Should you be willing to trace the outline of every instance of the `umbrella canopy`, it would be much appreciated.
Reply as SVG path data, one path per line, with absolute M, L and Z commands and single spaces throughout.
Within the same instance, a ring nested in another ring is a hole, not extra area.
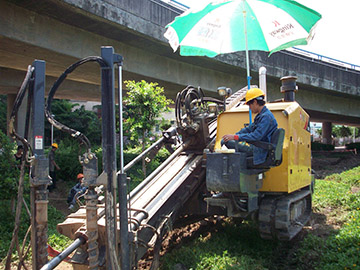
M 314 27 L 321 17 L 319 13 L 292 0 L 224 0 L 222 1 L 214 1 L 210 3 L 201 10 L 188 10 L 183 14 L 176 17 L 174 21 L 167 25 L 167 30 L 164 35 L 168 40 L 175 53 L 180 46 L 180 55 L 187 56 L 204 56 L 213 57 L 219 54 L 229 53 L 239 51 L 246 51 L 247 64 L 248 86 L 250 85 L 250 74 L 248 54 L 248 50 L 257 50 L 268 51 L 272 53 L 280 50 L 298 45 L 305 45 L 312 39 Z
M 168 28 L 165 35 L 175 52 L 180 45 L 180 54 L 184 56 L 204 56 L 213 57 L 220 54 L 246 50 L 246 37 L 248 40 L 248 49 L 275 52 L 290 47 L 298 45 L 305 45 L 312 38 L 314 26 L 322 16 L 319 13 L 296 2 L 291 0 L 232 0 L 230 1 L 216 1 L 209 3 L 206 7 L 201 10 L 189 10 L 183 14 L 175 18 L 175 20 L 166 26 Z

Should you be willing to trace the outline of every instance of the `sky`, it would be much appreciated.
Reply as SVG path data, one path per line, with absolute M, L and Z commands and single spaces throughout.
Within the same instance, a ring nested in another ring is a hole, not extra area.
M 360 66 L 360 38 L 359 34 L 360 20 L 360 0 L 296 0 L 300 3 L 319 12 L 322 16 L 322 18 L 318 23 L 315 33 L 315 36 L 311 43 L 305 46 L 298 46 L 298 48 L 348 63 Z M 176 0 L 190 7 L 198 5 L 202 5 L 210 0 Z

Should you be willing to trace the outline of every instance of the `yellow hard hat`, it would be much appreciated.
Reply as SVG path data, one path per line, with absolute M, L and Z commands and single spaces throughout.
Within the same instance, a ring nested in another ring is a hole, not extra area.
M 51 146 L 57 149 L 58 148 L 58 144 L 57 143 L 53 143 Z
M 246 92 L 245 101 L 246 99 L 245 104 L 246 104 L 250 101 L 261 96 L 265 96 L 264 92 L 260 89 L 258 88 L 252 88 L 250 89 Z

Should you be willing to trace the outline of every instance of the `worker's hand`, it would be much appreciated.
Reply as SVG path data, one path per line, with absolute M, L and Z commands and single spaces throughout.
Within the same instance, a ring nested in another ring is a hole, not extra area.
M 224 135 L 222 138 L 225 143 L 231 140 L 234 140 L 234 136 L 236 135 L 230 134 L 226 134 L 228 135 Z

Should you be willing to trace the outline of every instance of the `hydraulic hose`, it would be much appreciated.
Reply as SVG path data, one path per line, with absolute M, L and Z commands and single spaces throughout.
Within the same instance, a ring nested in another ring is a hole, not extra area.
M 64 125 L 53 118 L 51 111 L 51 104 L 53 99 L 56 92 L 59 87 L 69 74 L 73 72 L 76 68 L 88 62 L 96 62 L 102 67 L 108 67 L 107 63 L 100 57 L 96 56 L 91 56 L 82 59 L 76 62 L 67 68 L 60 77 L 56 80 L 51 89 L 48 95 L 47 102 L 45 108 L 45 115 L 50 124 L 51 124 L 60 130 L 70 134 L 73 137 L 77 139 L 86 146 L 88 151 L 90 150 L 91 146 L 90 142 L 86 136 L 82 133 Z M 106 70 L 102 69 L 102 72 L 106 72 Z
M 30 84 L 30 82 L 34 69 L 30 64 L 27 69 L 27 73 L 15 99 L 14 105 L 10 117 L 8 127 L 9 132 L 10 136 L 17 140 L 21 141 L 24 146 L 24 152 L 27 153 L 29 149 L 31 152 L 31 147 L 29 143 L 25 138 L 21 136 L 16 132 L 14 124 L 15 124 L 15 118 L 24 98 L 26 91 Z
M 177 127 L 181 129 L 186 129 L 191 122 L 194 118 L 196 116 L 200 114 L 206 110 L 208 101 L 219 104 L 223 104 L 223 102 L 215 98 L 209 97 L 205 97 L 203 90 L 200 87 L 196 88 L 190 85 L 177 94 L 175 102 L 175 115 Z

